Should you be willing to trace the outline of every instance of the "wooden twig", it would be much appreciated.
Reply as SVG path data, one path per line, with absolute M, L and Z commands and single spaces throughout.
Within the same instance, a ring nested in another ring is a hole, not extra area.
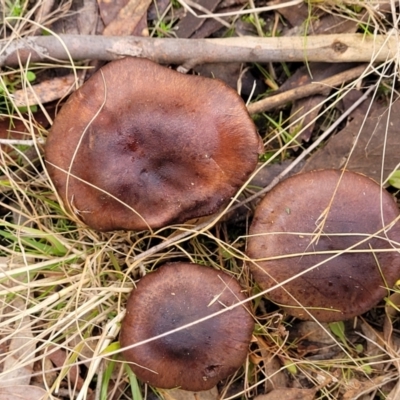
M 351 69 L 350 69 L 318 82 L 314 82 L 274 95 L 272 95 L 266 98 L 250 104 L 247 106 L 249 114 L 255 114 L 272 110 L 285 105 L 290 102 L 317 94 L 323 93 L 343 84 L 363 76 L 366 72 L 368 68 L 368 64 L 364 64 Z
M 338 35 L 323 35 L 304 37 L 276 37 L 270 38 L 248 37 L 240 37 L 217 39 L 184 39 L 128 37 L 112 37 L 89 35 L 69 35 L 30 37 L 10 41 L 4 40 L 0 41 L 0 66 L 14 66 L 27 61 L 38 62 L 96 59 L 111 60 L 125 56 L 145 57 L 164 64 L 180 64 L 191 66 L 199 64 L 219 62 L 275 62 L 288 61 L 351 62 L 381 62 L 398 57 L 399 45 L 395 35 L 389 35 L 367 36 L 359 34 L 342 34 Z

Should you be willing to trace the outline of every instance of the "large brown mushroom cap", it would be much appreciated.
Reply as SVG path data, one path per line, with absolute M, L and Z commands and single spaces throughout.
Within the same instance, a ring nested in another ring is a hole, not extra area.
M 72 94 L 57 116 L 48 138 L 45 152 L 49 174 L 65 205 L 90 227 L 103 231 L 120 229 L 137 230 L 162 227 L 172 223 L 180 223 L 196 217 L 212 214 L 231 198 L 256 167 L 260 145 L 260 138 L 242 100 L 236 92 L 220 81 L 201 77 L 184 75 L 145 59 L 127 58 L 109 63 L 98 71 L 78 90 Z
M 250 231 L 247 253 L 252 260 L 249 264 L 255 279 L 263 289 L 268 289 L 312 268 L 311 270 L 278 288 L 274 288 L 268 295 L 275 302 L 284 306 L 288 313 L 303 319 L 309 319 L 313 316 L 321 321 L 333 321 L 344 320 L 366 312 L 387 295 L 387 288 L 391 288 L 400 276 L 400 254 L 393 250 L 400 241 L 400 226 L 398 222 L 392 227 L 382 230 L 399 216 L 399 211 L 393 197 L 370 178 L 356 173 L 333 170 L 322 170 L 297 175 L 285 180 L 274 188 L 257 207 Z M 358 252 L 337 254 L 364 240 L 364 242 L 354 248 Z M 378 237 L 365 239 L 379 231 Z
M 218 382 L 235 372 L 243 363 L 246 357 L 251 338 L 254 323 L 248 310 L 242 305 L 185 329 L 140 346 L 125 350 L 123 354 L 134 372 L 141 380 L 155 387 L 164 388 L 179 387 L 184 390 L 199 391 L 210 389 Z M 245 299 L 238 282 L 226 274 L 201 265 L 186 263 L 170 263 L 159 268 L 156 272 L 146 275 L 139 283 L 128 300 L 126 315 L 121 327 L 120 339 L 121 347 L 126 347 L 180 327 L 212 314 Z

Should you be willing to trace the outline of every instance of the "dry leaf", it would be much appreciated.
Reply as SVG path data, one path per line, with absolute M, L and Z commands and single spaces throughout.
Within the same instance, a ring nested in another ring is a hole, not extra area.
M 58 400 L 52 396 L 48 396 L 48 392 L 41 388 L 35 386 L 21 385 L 14 385 L 7 387 L 0 387 L 0 400 L 41 400 L 46 398 L 54 400 Z
M 332 345 L 336 343 L 335 340 L 330 333 L 329 327 L 327 323 L 317 323 L 313 321 L 301 321 L 295 325 L 292 331 L 293 335 L 300 339 L 305 339 L 312 342 L 322 343 L 328 345 Z
M 311 96 L 294 101 L 292 108 L 290 117 L 291 121 L 297 121 L 296 124 L 290 127 L 290 133 L 295 134 L 302 128 L 302 133 L 297 139 L 298 142 L 304 141 L 308 142 L 310 139 L 315 126 L 320 109 L 323 107 L 324 101 L 333 88 L 327 87 L 326 91 L 318 95 Z M 346 63 L 330 64 L 314 62 L 300 68 L 281 86 L 280 91 L 284 91 L 300 87 L 304 85 L 308 85 L 313 82 L 319 82 L 357 66 L 352 63 Z
M 398 348 L 393 340 L 393 329 L 392 320 L 398 315 L 398 311 L 400 307 L 400 293 L 396 292 L 389 296 L 388 300 L 386 301 L 385 310 L 386 317 L 384 321 L 383 331 L 384 337 L 386 344 L 394 350 L 397 351 Z
M 49 347 L 50 353 L 49 351 L 48 357 L 53 363 L 56 367 L 60 368 L 64 366 L 68 358 L 65 350 L 59 349 L 53 351 Z M 70 366 L 68 373 L 68 379 L 79 391 L 82 387 L 84 381 L 80 375 L 79 366 Z
M 96 30 L 97 23 L 98 17 L 98 11 L 97 4 L 96 0 L 83 0 L 83 6 L 78 9 L 77 22 L 80 34 L 83 35 L 95 34 Z
M 188 38 L 192 36 L 196 31 L 198 29 L 207 21 L 203 18 L 199 18 L 188 12 L 187 12 L 185 16 L 181 19 L 177 25 L 177 36 L 181 38 Z M 197 0 L 194 2 L 206 10 L 213 12 L 217 7 L 222 0 Z M 195 11 L 197 15 L 204 15 L 204 13 L 196 9 Z
M 34 19 L 36 23 L 45 26 L 49 18 L 48 18 L 54 5 L 55 0 L 42 0 L 39 5 L 34 14 Z M 35 35 L 40 35 L 42 30 L 41 26 L 38 25 L 32 34 L 32 36 Z
M 393 376 L 387 375 L 383 375 L 363 381 L 356 379 L 351 379 L 346 385 L 346 391 L 341 398 L 343 400 L 354 400 L 358 399 L 365 394 L 369 393 L 372 391 L 374 391 L 386 383 L 393 379 Z
M 361 319 L 361 323 L 360 327 L 363 334 L 367 339 L 365 353 L 369 358 L 374 360 L 373 369 L 382 371 L 386 366 L 385 360 L 387 355 L 382 349 L 386 345 L 381 332 L 377 332 L 374 328 L 365 321 Z M 379 360 L 385 361 L 384 362 L 378 363 Z
M 316 389 L 299 389 L 293 388 L 291 389 L 276 389 L 264 395 L 257 396 L 254 400 L 313 400 L 315 397 Z
M 289 24 L 293 27 L 303 26 L 304 22 L 309 18 L 309 6 L 304 2 L 293 6 L 284 7 L 277 9 L 277 12 L 282 15 Z M 277 4 L 281 4 L 286 2 L 286 0 L 279 0 L 274 3 Z
M 97 0 L 99 11 L 100 16 L 105 26 L 106 26 L 112 22 L 117 16 L 120 10 L 124 7 L 125 7 L 128 2 L 128 0 L 116 0 L 112 1 L 108 0 Z
M 264 375 L 269 378 L 265 381 L 264 390 L 267 392 L 277 388 L 283 388 L 289 386 L 288 378 L 286 374 L 281 370 L 282 366 L 276 354 L 272 353 L 267 343 L 263 339 L 259 337 L 258 342 L 260 350 L 262 356 L 259 362 L 262 361 L 263 363 L 263 371 Z
M 60 34 L 84 35 L 95 34 L 98 20 L 98 9 L 96 0 L 90 0 L 68 1 L 63 4 L 59 0 L 55 1 L 55 6 L 47 18 L 49 22 L 45 24 L 52 32 Z M 62 18 L 54 18 L 55 9 L 59 9 L 60 7 L 69 9 L 68 15 L 66 15 Z M 35 2 L 40 4 L 44 1 L 42 0 Z
M 3 360 L 3 372 L 0 384 L 0 387 L 11 385 L 25 385 L 30 383 L 33 367 L 33 359 L 35 355 L 36 346 L 33 337 L 31 329 L 31 321 L 29 316 L 25 316 L 14 324 L 15 333 L 12 338 L 8 349 L 7 356 Z M 22 314 L 27 305 L 22 300 L 17 298 L 12 303 L 13 309 L 20 309 Z
M 163 396 L 164 400 L 218 400 L 218 391 L 216 387 L 209 390 L 200 392 L 194 392 L 186 391 L 178 389 L 164 390 L 160 390 Z
M 29 88 L 15 91 L 12 96 L 15 106 L 18 107 L 28 106 L 47 103 L 65 97 L 74 89 L 75 77 L 74 75 L 69 75 L 62 77 L 57 77 L 42 82 Z
M 24 315 L 28 305 L 28 302 L 20 297 L 14 297 L 8 305 L 8 309 L 12 310 L 13 315 L 20 315 L 20 318 L 13 323 L 10 332 L 14 332 L 9 337 L 9 343 L 6 356 L 2 357 L 2 361 L 0 364 L 0 369 L 2 372 L 0 384 L 0 388 L 9 386 L 28 385 L 31 379 L 33 368 L 33 360 L 35 356 L 36 346 L 36 342 L 32 333 L 31 327 L 32 323 L 29 314 Z M 15 257 L 5 261 L 6 268 L 15 268 L 18 266 L 25 266 L 25 262 L 28 262 L 32 259 L 28 258 L 24 261 L 21 257 Z M 3 282 L 4 287 L 9 287 L 11 293 L 13 286 L 18 284 L 18 276 L 14 276 L 12 280 Z M 26 274 L 21 274 L 21 280 L 24 280 Z
M 13 117 L 0 118 L 0 139 L 23 140 L 31 139 L 31 135 L 23 122 L 17 117 L 13 118 Z M 12 148 L 8 146 L 4 145 L 0 145 L 0 147 L 3 151 L 7 152 L 12 150 Z
M 151 0 L 131 0 L 122 8 L 121 8 L 117 15 L 104 29 L 103 34 L 107 36 L 118 36 L 131 35 L 135 30 L 137 26 L 143 17 L 146 13 L 148 8 L 151 3 Z
M 379 182 L 381 180 L 382 166 L 383 164 L 383 179 L 386 179 L 400 163 L 400 137 L 398 133 L 398 127 L 400 124 L 400 101 L 395 101 L 391 107 L 385 106 L 381 106 L 374 102 L 374 112 L 365 119 L 364 115 L 360 113 L 355 113 L 354 118 L 344 129 L 330 139 L 326 145 L 311 156 L 304 167 L 302 171 L 309 171 L 324 168 L 333 168 L 337 169 L 344 166 L 352 148 L 354 148 L 347 165 L 347 169 L 365 174 Z M 357 141 L 356 138 L 361 128 L 361 132 Z M 370 103 L 369 99 L 365 102 Z
M 387 394 L 386 400 L 398 400 L 400 397 L 400 382 L 397 382 L 397 383 L 393 388 L 388 395 Z
M 0 117 L 0 139 L 10 140 L 31 140 L 33 133 L 35 136 L 39 134 L 39 127 L 48 128 L 49 123 L 42 111 L 38 111 L 30 117 L 24 113 L 23 116 L 26 120 L 32 119 L 32 124 L 27 123 L 25 124 L 19 116 L 13 115 Z M 10 158 L 15 158 L 18 156 L 13 147 L 2 143 L 4 144 L 0 144 L 0 150 L 6 153 L 13 153 Z
M 34 366 L 33 375 L 31 380 L 31 384 L 35 386 L 46 387 L 52 387 L 58 376 L 59 372 L 54 369 L 54 365 L 48 357 L 42 357 L 43 351 L 36 355 L 40 356 L 40 361 L 35 362 Z
M 266 91 L 266 87 L 263 81 L 252 74 L 250 69 L 243 73 L 242 68 L 242 64 L 238 63 L 206 63 L 194 67 L 194 71 L 205 77 L 216 78 L 222 80 L 234 89 L 237 90 L 239 81 L 240 78 L 240 93 L 244 95 L 250 95 L 251 92 L 255 96 L 260 95 Z M 256 87 L 254 89 L 254 82 L 257 81 Z

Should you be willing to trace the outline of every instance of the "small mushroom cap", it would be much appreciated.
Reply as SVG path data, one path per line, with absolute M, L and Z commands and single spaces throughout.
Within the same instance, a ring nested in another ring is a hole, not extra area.
M 391 288 L 400 276 L 400 254 L 394 250 L 400 241 L 400 228 L 399 223 L 382 230 L 399 216 L 399 210 L 392 196 L 371 179 L 361 174 L 334 170 L 321 170 L 296 175 L 277 185 L 258 205 L 250 230 L 247 253 L 252 260 L 249 265 L 256 281 L 265 290 L 303 273 L 284 285 L 269 292 L 268 297 L 273 301 L 283 306 L 288 313 L 302 319 L 310 319 L 314 316 L 317 320 L 328 322 L 348 319 L 368 311 L 388 294 L 387 288 Z M 341 252 L 352 247 L 356 252 Z M 367 239 L 378 232 L 376 237 Z
M 66 207 L 77 215 L 85 224 L 100 231 L 123 230 L 138 230 L 161 227 L 214 213 L 236 193 L 256 167 L 261 143 L 255 127 L 242 100 L 235 91 L 220 81 L 202 77 L 184 75 L 145 59 L 126 58 L 108 63 L 92 76 L 82 87 L 72 94 L 57 116 L 47 139 L 45 154 L 49 174 Z
M 133 371 L 142 381 L 159 388 L 170 388 L 179 387 L 184 390 L 195 391 L 208 390 L 237 370 L 245 361 L 254 326 L 253 320 L 247 308 L 242 305 L 219 315 L 185 329 L 131 349 L 126 349 L 123 353 L 125 360 L 129 361 Z M 128 299 L 125 318 L 122 323 L 120 337 L 121 347 L 126 347 L 196 321 L 245 299 L 238 282 L 226 274 L 201 265 L 177 262 L 166 264 L 153 273 L 146 275 L 139 283 Z

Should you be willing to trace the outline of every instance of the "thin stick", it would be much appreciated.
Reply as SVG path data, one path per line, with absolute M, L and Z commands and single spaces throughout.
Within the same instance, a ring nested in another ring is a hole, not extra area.
M 20 63 L 24 63 L 30 58 L 31 62 L 60 61 L 96 59 L 111 60 L 126 56 L 145 57 L 164 64 L 188 64 L 192 65 L 219 62 L 255 62 L 314 61 L 335 63 L 350 62 L 379 62 L 395 59 L 398 55 L 399 44 L 394 34 L 367 36 L 360 34 L 340 34 L 338 35 L 323 35 L 304 37 L 272 37 L 268 38 L 250 37 L 239 37 L 216 39 L 180 39 L 136 37 L 113 37 L 90 35 L 66 35 L 31 37 L 21 39 L 0 41 L 0 66 L 15 66 Z
M 346 83 L 363 75 L 366 71 L 368 67 L 368 63 L 363 65 L 353 68 L 330 77 L 319 82 L 313 82 L 309 84 L 292 89 L 286 91 L 266 98 L 248 105 L 248 112 L 251 114 L 255 114 L 275 109 L 283 106 L 290 102 L 313 95 L 325 92 L 339 85 Z

